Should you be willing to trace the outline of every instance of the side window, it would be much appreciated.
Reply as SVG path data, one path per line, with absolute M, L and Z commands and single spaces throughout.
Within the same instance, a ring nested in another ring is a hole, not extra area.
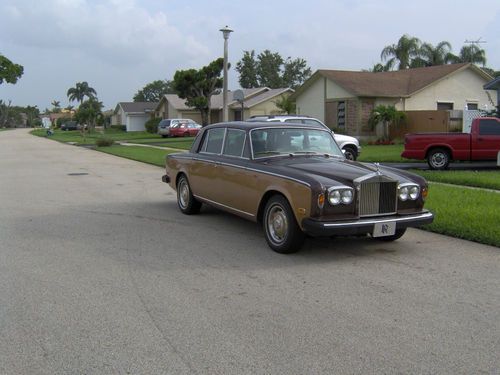
M 246 132 L 244 130 L 234 129 L 228 129 L 226 135 L 223 153 L 224 155 L 240 157 L 243 155 L 243 152 L 245 141 Z
M 500 121 L 493 120 L 487 119 L 481 119 L 479 125 L 479 134 L 482 135 L 500 135 Z
M 200 151 L 208 153 L 220 154 L 222 149 L 223 140 L 224 138 L 225 128 L 216 128 L 214 129 L 210 129 L 207 133 L 204 139 L 203 144 Z

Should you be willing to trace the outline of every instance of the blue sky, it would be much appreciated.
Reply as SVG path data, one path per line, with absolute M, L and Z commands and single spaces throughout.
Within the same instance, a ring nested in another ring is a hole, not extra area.
M 0 88 L 0 99 L 11 100 L 14 105 L 38 105 L 43 111 L 55 99 L 65 106 L 69 103 L 65 92 L 77 82 L 86 80 L 95 89 L 107 108 L 112 108 L 120 101 L 131 101 L 134 94 L 146 84 L 157 79 L 171 79 L 176 70 L 203 66 L 223 54 L 223 40 L 219 28 L 229 25 L 234 31 L 229 40 L 229 59 L 233 66 L 241 57 L 244 50 L 272 50 L 284 56 L 305 58 L 312 69 L 334 69 L 357 70 L 370 68 L 380 60 L 380 52 L 384 46 L 395 43 L 405 33 L 434 44 L 447 39 L 457 54 L 465 40 L 481 39 L 488 42 L 480 46 L 486 50 L 489 66 L 500 71 L 500 2 L 496 0 L 456 1 L 365 1 L 357 0 L 261 1 L 217 0 L 205 1 L 149 0 L 145 1 L 123 0 L 90 1 L 86 0 L 0 0 L 0 53 L 25 67 L 25 73 L 16 85 L 2 84 Z M 237 75 L 232 69 L 228 87 L 238 89 Z

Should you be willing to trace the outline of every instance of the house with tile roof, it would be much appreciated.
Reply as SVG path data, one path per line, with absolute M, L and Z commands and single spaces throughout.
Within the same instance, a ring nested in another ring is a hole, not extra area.
M 229 102 L 228 105 L 230 121 L 240 121 L 254 115 L 270 115 L 282 113 L 280 109 L 276 106 L 275 102 L 281 98 L 292 94 L 293 90 L 289 88 L 284 88 L 272 89 L 265 87 L 259 88 L 243 89 L 244 100 L 242 104 L 233 99 L 234 92 L 230 91 L 228 93 Z M 156 116 L 162 118 L 189 118 L 201 124 L 201 116 L 199 111 L 186 105 L 185 100 L 174 94 L 166 94 L 160 101 L 155 110 Z M 211 96 L 211 108 L 210 123 L 216 123 L 222 121 L 222 93 Z
M 473 64 L 462 63 L 386 72 L 371 72 L 328 70 L 317 70 L 292 96 L 296 103 L 298 114 L 313 116 L 321 120 L 331 127 L 350 135 L 363 136 L 372 134 L 372 130 L 368 125 L 368 119 L 373 108 L 379 105 L 393 105 L 400 111 L 423 111 L 477 109 L 494 106 L 497 100 L 496 93 L 487 91 L 482 87 L 492 79 L 488 74 Z
M 145 124 L 150 118 L 154 117 L 154 111 L 158 103 L 156 102 L 119 102 L 115 108 L 111 121 L 111 125 L 124 125 L 127 131 L 145 131 Z

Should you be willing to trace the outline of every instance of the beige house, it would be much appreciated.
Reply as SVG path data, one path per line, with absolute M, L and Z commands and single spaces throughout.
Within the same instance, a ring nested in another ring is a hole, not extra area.
M 317 70 L 291 97 L 296 100 L 297 114 L 309 115 L 320 119 L 330 127 L 339 129 L 347 134 L 361 136 L 370 134 L 372 130 L 368 127 L 368 119 L 373 108 L 379 105 L 393 105 L 400 111 L 418 111 L 455 110 L 492 108 L 497 102 L 497 96 L 495 92 L 485 90 L 483 86 L 491 80 L 490 76 L 473 64 L 454 64 L 379 73 L 331 70 Z
M 127 131 L 145 131 L 145 124 L 153 115 L 154 110 L 158 103 L 154 102 L 119 102 L 115 108 L 113 116 L 111 118 L 111 125 L 124 125 Z
M 266 87 L 261 88 L 243 89 L 244 98 L 243 105 L 233 99 L 234 92 L 228 91 L 229 104 L 228 102 L 229 121 L 239 121 L 255 115 L 270 115 L 283 113 L 274 103 L 284 97 L 292 94 L 293 90 L 289 88 L 270 89 Z M 201 124 L 201 113 L 197 110 L 186 106 L 185 100 L 174 94 L 166 94 L 160 101 L 155 109 L 156 117 L 165 118 L 189 118 Z M 222 94 L 218 94 L 211 97 L 211 108 L 210 123 L 222 122 Z

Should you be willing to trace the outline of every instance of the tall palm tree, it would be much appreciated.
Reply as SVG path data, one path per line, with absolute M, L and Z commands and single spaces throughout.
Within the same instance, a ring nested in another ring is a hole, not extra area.
M 55 113 L 59 113 L 61 108 L 60 107 L 60 101 L 54 100 L 51 103 L 51 104 L 53 107 L 52 112 Z
M 419 56 L 419 53 L 421 41 L 418 38 L 410 36 L 406 34 L 399 39 L 397 44 L 387 46 L 382 50 L 381 55 L 381 60 L 387 60 L 387 67 L 393 68 L 398 62 L 398 70 L 408 69 L 410 67 L 412 59 L 413 59 Z
M 78 101 L 81 105 L 85 97 L 85 96 L 91 99 L 96 97 L 96 90 L 91 87 L 90 87 L 86 81 L 82 82 L 77 82 L 75 86 L 69 89 L 68 88 L 67 95 L 70 102 L 74 101 Z
M 476 64 L 480 64 L 485 67 L 486 61 L 486 56 L 485 51 L 475 44 L 472 44 L 467 46 L 463 46 L 460 51 L 459 55 L 454 57 L 454 62 L 461 63 L 467 63 L 465 62 Z
M 452 48 L 451 44 L 447 41 L 443 41 L 434 46 L 430 43 L 423 43 L 420 49 L 419 54 L 419 59 L 421 59 L 423 63 L 423 66 L 430 66 L 443 65 L 447 64 L 453 60 L 454 56 L 451 52 Z

